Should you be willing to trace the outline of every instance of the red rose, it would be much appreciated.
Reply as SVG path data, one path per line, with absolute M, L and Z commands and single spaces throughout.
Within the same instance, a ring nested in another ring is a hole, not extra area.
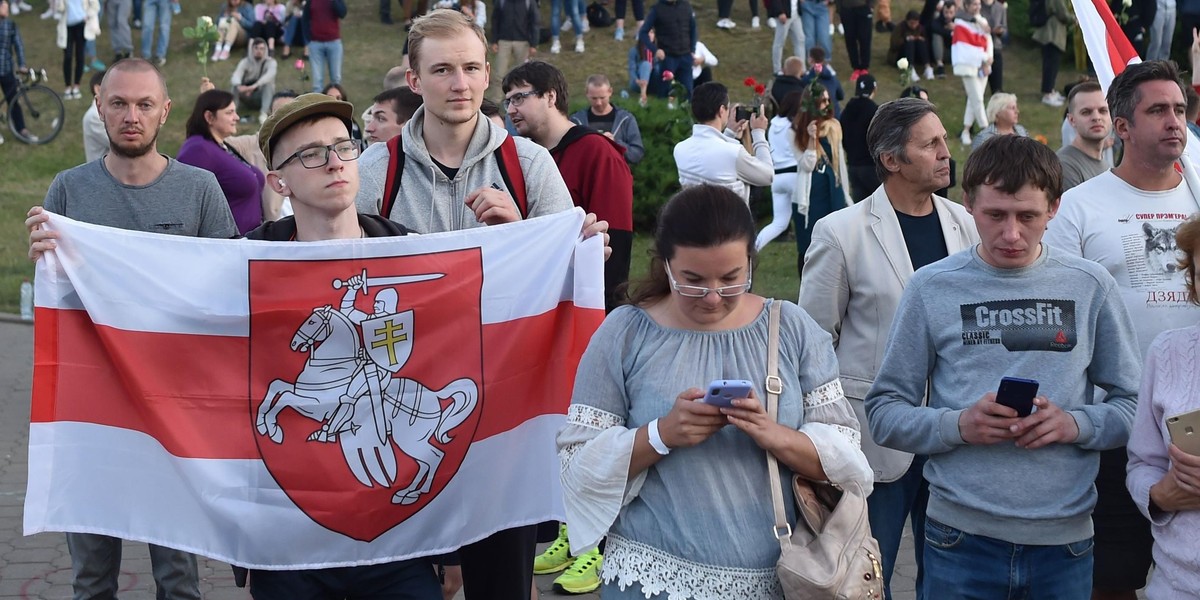
M 756 86 L 755 84 L 754 90 L 755 94 L 760 95 L 761 95 L 765 93 L 766 89 L 765 85 L 761 84 L 757 84 Z
M 753 87 L 757 84 L 756 80 L 752 77 L 747 77 L 743 82 L 746 87 Z
M 664 70 L 662 74 L 662 79 L 665 81 L 671 81 L 674 79 L 674 75 L 672 71 L 668 70 Z

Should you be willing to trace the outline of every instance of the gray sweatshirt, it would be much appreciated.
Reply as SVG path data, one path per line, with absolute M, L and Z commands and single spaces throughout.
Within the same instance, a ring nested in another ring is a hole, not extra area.
M 977 246 L 918 270 L 906 288 L 893 323 L 884 360 L 865 402 L 871 434 L 880 445 L 930 457 L 923 472 L 931 487 L 927 516 L 957 529 L 1018 544 L 1063 545 L 1092 537 L 1091 512 L 1097 499 L 1093 484 L 1098 468 L 1100 450 L 1124 446 L 1131 430 L 1141 365 L 1133 327 L 1113 278 L 1100 265 L 1055 251 L 1044 243 L 1042 255 L 1030 266 L 1018 269 L 997 269 L 978 258 Z M 994 392 L 1005 375 L 1040 381 L 1039 393 L 1070 414 L 1078 424 L 1079 436 L 1075 443 L 1054 444 L 1033 450 L 1018 448 L 1012 441 L 974 447 L 963 442 L 958 425 L 960 414 L 988 392 Z M 1102 402 L 1093 399 L 1092 384 L 1105 391 Z M 920 406 L 928 381 L 930 390 L 928 407 Z
M 450 180 L 433 162 L 423 138 L 424 107 L 420 107 L 404 128 L 402 142 L 406 158 L 399 194 L 390 215 L 383 215 L 418 233 L 452 231 L 482 226 L 464 200 L 468 194 L 482 187 L 492 187 L 509 193 L 494 153 L 508 133 L 481 115 L 476 122 L 476 128 L 461 165 L 454 178 Z M 546 149 L 522 137 L 514 138 L 527 193 L 529 219 L 574 208 L 570 194 L 552 158 Z M 359 212 L 378 215 L 390 157 L 386 144 L 379 143 L 369 149 L 359 160 L 360 186 L 356 201 Z

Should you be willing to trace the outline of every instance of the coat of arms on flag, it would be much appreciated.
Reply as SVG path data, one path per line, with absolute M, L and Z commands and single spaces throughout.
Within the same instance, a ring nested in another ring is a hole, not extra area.
M 316 522 L 358 540 L 369 541 L 415 513 L 436 496 L 455 473 L 475 434 L 483 385 L 480 310 L 482 267 L 478 249 L 412 256 L 355 260 L 297 261 L 253 260 L 249 267 L 251 406 L 257 445 L 269 472 L 290 499 Z M 329 480 L 313 480 L 317 471 Z M 282 285 L 292 291 L 281 295 Z M 352 505 L 353 511 L 337 510 Z

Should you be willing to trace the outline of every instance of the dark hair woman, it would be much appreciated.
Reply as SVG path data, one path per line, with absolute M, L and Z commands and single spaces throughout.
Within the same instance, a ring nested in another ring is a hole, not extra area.
M 557 436 L 571 553 L 581 555 L 608 534 L 602 569 L 602 598 L 634 599 L 653 592 L 674 598 L 775 599 L 779 583 L 775 571 L 780 545 L 768 532 L 774 523 L 766 451 L 778 458 L 786 482 L 792 474 L 870 491 L 873 474 L 858 446 L 858 420 L 841 390 L 836 359 L 829 338 L 804 311 L 791 302 L 772 300 L 750 293 L 755 254 L 755 224 L 740 195 L 720 186 L 700 185 L 683 190 L 666 203 L 659 218 L 649 275 L 632 289 L 631 304 L 614 309 L 593 336 L 580 363 L 566 426 Z M 770 419 L 761 400 L 766 373 L 769 307 L 781 301 L 779 419 Z M 754 382 L 752 390 L 725 407 L 703 402 L 705 385 L 716 379 L 744 379 Z
M 798 254 L 798 273 L 802 272 L 804 257 L 810 243 L 813 226 L 821 218 L 853 203 L 848 188 L 849 183 L 848 170 L 842 145 L 842 130 L 839 122 L 834 118 L 828 91 L 815 81 L 802 92 L 801 108 L 792 125 L 795 138 L 795 148 L 802 153 L 798 160 L 798 173 L 793 193 L 795 207 L 794 222 Z
M 235 135 L 239 119 L 232 94 L 226 91 L 213 89 L 200 94 L 186 123 L 186 138 L 176 158 L 181 162 L 213 172 L 225 195 L 240 233 L 244 234 L 262 223 L 262 196 L 265 175 L 225 143 L 225 139 Z

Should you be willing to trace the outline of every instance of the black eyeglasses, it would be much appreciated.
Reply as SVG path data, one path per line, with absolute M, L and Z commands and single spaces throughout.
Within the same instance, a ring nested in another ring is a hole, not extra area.
M 280 169 L 297 158 L 302 166 L 308 169 L 314 169 L 323 167 L 328 164 L 330 152 L 336 153 L 339 159 L 343 161 L 354 161 L 360 157 L 360 147 L 357 141 L 351 140 L 345 140 L 331 145 L 306 148 L 295 152 L 275 168 Z
M 511 96 L 505 98 L 502 103 L 504 108 L 507 111 L 511 106 L 520 107 L 527 98 L 534 96 L 539 96 L 543 95 L 535 90 L 531 90 L 529 91 L 516 93 Z

